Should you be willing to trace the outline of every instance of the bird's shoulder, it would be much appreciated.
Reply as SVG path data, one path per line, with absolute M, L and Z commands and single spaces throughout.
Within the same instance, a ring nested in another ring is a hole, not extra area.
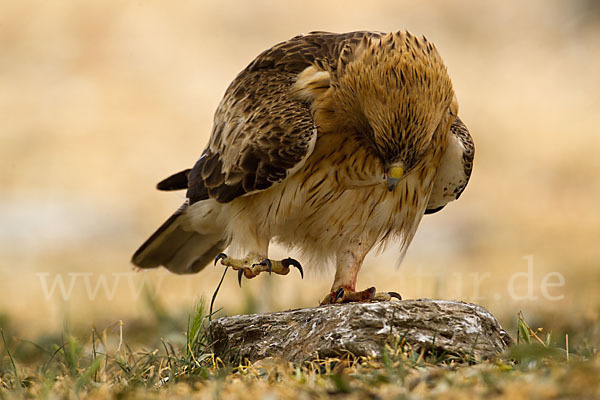
M 314 32 L 298 36 L 274 46 L 258 55 L 231 83 L 216 111 L 212 133 L 203 156 L 190 172 L 188 194 L 192 202 L 211 197 L 223 202 L 227 202 L 243 195 L 266 189 L 280 182 L 302 166 L 315 147 L 317 130 L 309 99 L 298 94 L 294 87 L 305 71 L 334 71 L 344 49 L 357 43 L 365 38 L 379 35 L 379 33 L 362 31 L 339 34 L 324 32 Z M 305 73 L 303 82 L 312 84 L 318 91 L 321 83 L 319 74 Z
M 354 46 L 366 37 L 381 37 L 383 33 L 370 31 L 359 31 L 344 33 L 335 33 L 320 31 L 314 31 L 307 34 L 301 34 L 278 44 L 264 51 L 253 60 L 239 76 L 258 71 L 273 70 L 298 74 L 311 65 L 315 65 L 323 70 L 335 70 L 341 54 L 344 48 Z

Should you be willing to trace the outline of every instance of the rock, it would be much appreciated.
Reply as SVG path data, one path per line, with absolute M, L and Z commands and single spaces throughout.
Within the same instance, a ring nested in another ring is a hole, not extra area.
M 478 305 L 461 302 L 422 299 L 384 302 L 339 304 L 265 314 L 243 315 L 220 318 L 211 323 L 215 355 L 229 361 L 247 359 L 252 362 L 268 357 L 275 357 L 298 363 L 317 357 L 338 357 L 349 352 L 357 356 L 379 356 L 383 345 L 396 335 L 403 338 L 415 348 L 419 348 L 462 355 L 468 354 L 477 360 L 492 358 L 512 343 L 512 339 L 490 312 Z

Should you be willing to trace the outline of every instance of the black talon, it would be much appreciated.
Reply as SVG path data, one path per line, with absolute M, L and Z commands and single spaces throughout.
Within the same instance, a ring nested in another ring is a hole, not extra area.
M 366 290 L 370 292 L 370 299 L 368 300 L 373 300 L 374 297 L 376 293 L 376 289 L 375 287 L 371 287 Z
M 272 268 L 272 263 L 270 259 L 266 258 L 261 264 L 269 266 L 268 267 L 269 276 L 270 274 L 271 276 Z
M 216 265 L 219 260 L 228 258 L 227 254 L 221 253 L 217 255 L 214 261 L 214 262 L 215 267 Z
M 339 288 L 336 292 L 333 301 L 334 304 L 337 303 L 337 299 L 338 300 L 344 296 L 344 288 Z
M 243 270 L 241 269 L 239 270 L 238 271 L 238 279 L 239 287 L 241 288 L 242 277 L 243 275 Z
M 288 258 L 281 261 L 284 266 L 287 267 L 292 266 L 296 267 L 299 271 L 301 275 L 302 280 L 303 278 L 303 270 L 300 263 L 296 260 L 291 258 Z
M 386 292 L 393 298 L 397 298 L 398 300 L 402 300 L 402 298 L 400 294 L 396 292 Z

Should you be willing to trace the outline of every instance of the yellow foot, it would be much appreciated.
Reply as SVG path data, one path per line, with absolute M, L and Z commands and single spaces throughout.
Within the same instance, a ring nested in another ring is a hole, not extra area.
M 357 292 L 342 288 L 337 289 L 326 296 L 320 304 L 322 305 L 339 303 L 358 302 L 383 301 L 389 301 L 393 298 L 400 300 L 403 298 L 397 292 L 376 292 L 375 286 L 371 288 Z
M 220 253 L 215 259 L 214 263 L 215 265 L 220 261 L 222 265 L 226 266 L 238 271 L 238 281 L 241 288 L 242 275 L 249 279 L 258 275 L 262 272 L 276 273 L 282 275 L 288 275 L 291 266 L 297 267 L 303 279 L 303 270 L 299 262 L 294 259 L 290 258 L 282 260 L 272 260 L 253 253 L 242 259 L 235 259 L 228 257 L 225 253 Z

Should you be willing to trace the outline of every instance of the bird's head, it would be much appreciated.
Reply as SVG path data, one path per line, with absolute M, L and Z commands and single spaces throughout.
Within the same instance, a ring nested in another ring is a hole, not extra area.
M 441 58 L 432 43 L 423 38 L 418 38 L 407 32 L 396 32 L 376 37 L 366 38 L 357 45 L 344 50 L 338 63 L 335 97 L 346 124 L 379 158 L 390 190 L 416 166 L 430 146 L 436 130 L 447 132 L 457 112 L 451 82 Z

